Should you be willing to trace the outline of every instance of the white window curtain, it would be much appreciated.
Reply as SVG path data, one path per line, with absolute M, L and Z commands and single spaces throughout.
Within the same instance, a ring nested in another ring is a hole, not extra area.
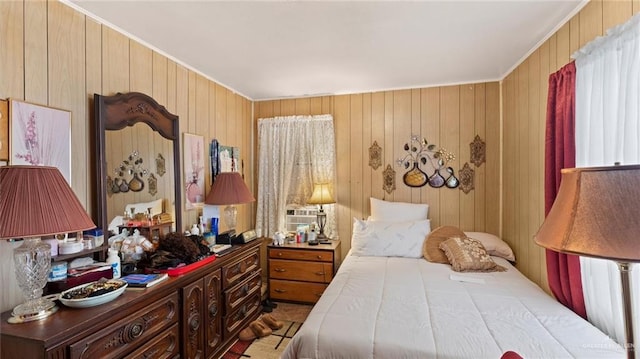
M 312 193 L 314 183 L 325 182 L 335 184 L 335 135 L 332 115 L 318 115 L 314 116 L 290 116 L 258 119 L 258 186 L 256 228 L 263 236 L 271 236 L 278 231 L 285 231 L 286 215 L 287 206 L 304 206 Z M 329 238 L 335 238 L 336 232 L 335 210 L 332 205 L 324 205 L 324 209 L 327 214 L 325 233 Z M 332 196 L 336 198 L 335 188 Z
M 610 166 L 617 162 L 623 165 L 640 164 L 640 17 L 634 16 L 631 20 L 608 31 L 606 35 L 589 43 L 573 55 L 576 66 L 576 167 Z M 612 261 L 581 257 L 581 272 L 586 309 L 589 321 L 620 343 L 625 343 L 625 337 L 622 310 L 620 275 L 616 263 Z M 638 265 L 633 265 L 631 275 L 632 295 L 635 333 L 635 343 L 640 343 L 640 275 Z

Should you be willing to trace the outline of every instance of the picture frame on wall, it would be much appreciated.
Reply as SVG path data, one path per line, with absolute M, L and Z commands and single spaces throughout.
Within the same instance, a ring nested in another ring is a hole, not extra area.
M 204 137 L 202 136 L 186 133 L 184 133 L 183 150 L 183 173 L 185 177 L 185 209 L 190 210 L 203 207 L 205 198 L 204 185 L 205 151 L 204 153 Z
M 9 99 L 9 165 L 37 165 L 57 167 L 70 185 L 71 182 L 71 112 L 66 110 L 46 106 L 14 99 Z
M 9 158 L 9 121 L 8 100 L 0 100 L 0 161 L 4 161 L 5 165 Z

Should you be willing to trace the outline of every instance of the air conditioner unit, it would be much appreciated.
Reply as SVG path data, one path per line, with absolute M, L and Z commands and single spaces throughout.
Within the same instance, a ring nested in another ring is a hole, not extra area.
M 296 232 L 300 226 L 309 226 L 313 222 L 317 222 L 317 213 L 318 209 L 317 206 L 307 206 L 293 209 L 287 209 L 286 214 L 286 230 L 289 232 Z

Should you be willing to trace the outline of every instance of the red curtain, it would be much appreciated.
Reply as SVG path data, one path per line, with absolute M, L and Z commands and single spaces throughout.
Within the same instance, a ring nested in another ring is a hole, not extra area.
M 575 168 L 575 65 L 573 61 L 555 73 L 550 75 L 549 82 L 547 111 L 545 147 L 545 216 L 549 212 L 559 189 L 561 178 L 561 168 Z M 557 300 L 581 316 L 586 319 L 586 311 L 582 289 L 579 257 L 547 250 L 546 255 L 548 279 L 550 288 Z

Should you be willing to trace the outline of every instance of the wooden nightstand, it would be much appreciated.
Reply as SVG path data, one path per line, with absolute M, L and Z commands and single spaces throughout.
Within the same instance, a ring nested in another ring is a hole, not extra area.
M 270 299 L 309 303 L 315 303 L 328 285 L 337 269 L 337 265 L 341 257 L 340 240 L 335 240 L 328 244 L 322 244 L 311 246 L 306 243 L 297 243 L 278 246 L 268 245 L 268 251 L 269 295 Z

